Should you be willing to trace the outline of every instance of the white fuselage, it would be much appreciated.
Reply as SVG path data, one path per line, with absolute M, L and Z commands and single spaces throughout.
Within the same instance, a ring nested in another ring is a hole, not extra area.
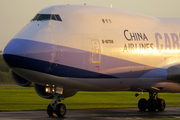
M 70 5 L 65 5 L 63 6 L 53 6 L 42 10 L 37 14 L 57 14 L 61 16 L 62 21 L 48 20 L 40 21 L 36 20 L 32 21 L 19 32 L 10 42 L 5 49 L 3 55 L 13 55 L 14 59 L 21 60 L 16 56 L 20 56 L 26 63 L 19 64 L 20 66 L 12 64 L 9 65 L 14 72 L 26 79 L 35 83 L 43 85 L 48 84 L 54 84 L 65 89 L 68 89 L 80 91 L 118 91 L 123 90 L 140 91 L 144 90 L 148 91 L 169 92 L 180 92 L 180 85 L 178 79 L 167 79 L 169 75 L 179 75 L 169 72 L 168 68 L 180 64 L 180 18 L 157 18 L 121 10 L 101 7 Z M 17 43 L 18 49 L 11 46 Z

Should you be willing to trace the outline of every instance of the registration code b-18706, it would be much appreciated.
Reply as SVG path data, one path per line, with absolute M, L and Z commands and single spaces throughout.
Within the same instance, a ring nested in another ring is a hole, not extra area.
M 105 44 L 113 44 L 114 42 L 114 41 L 109 39 L 107 40 L 102 40 L 102 43 Z

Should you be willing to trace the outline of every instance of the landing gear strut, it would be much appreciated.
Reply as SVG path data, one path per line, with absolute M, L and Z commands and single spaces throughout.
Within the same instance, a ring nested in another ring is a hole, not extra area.
M 150 92 L 149 95 L 149 99 L 147 100 L 144 98 L 140 99 L 138 103 L 138 107 L 140 111 L 146 111 L 147 108 L 148 110 L 149 111 L 156 111 L 156 109 L 159 111 L 164 111 L 166 106 L 165 100 L 164 99 L 160 99 L 158 95 L 158 93 Z
M 52 101 L 48 106 L 47 109 L 47 113 L 50 117 L 54 117 L 56 115 L 59 117 L 64 117 L 66 113 L 66 106 L 63 104 L 62 103 L 58 104 L 57 102 L 59 101 L 60 102 L 62 100 L 64 100 L 64 98 L 61 98 L 58 94 L 56 95 L 55 96 Z
M 46 84 L 46 89 L 44 90 L 48 93 L 52 93 L 54 97 L 52 100 L 52 102 L 48 105 L 47 109 L 47 113 L 50 117 L 54 117 L 56 115 L 59 117 L 64 117 L 66 113 L 66 106 L 63 104 L 62 103 L 58 104 L 58 102 L 62 102 L 60 101 L 65 99 L 63 97 L 59 97 L 63 94 L 63 88 L 57 87 L 55 86 L 57 85 L 54 85 Z

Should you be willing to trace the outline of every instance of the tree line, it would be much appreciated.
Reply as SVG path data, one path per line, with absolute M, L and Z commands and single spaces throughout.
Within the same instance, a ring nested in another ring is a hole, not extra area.
M 1 54 L 0 55 L 0 84 L 14 84 L 13 80 L 12 80 L 10 68 L 8 66 L 5 62 Z

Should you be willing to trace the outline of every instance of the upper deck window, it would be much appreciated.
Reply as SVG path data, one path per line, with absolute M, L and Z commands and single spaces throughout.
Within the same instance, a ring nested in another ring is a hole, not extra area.
M 34 21 L 44 21 L 51 20 L 62 21 L 62 20 L 58 14 L 38 14 L 31 20 Z

